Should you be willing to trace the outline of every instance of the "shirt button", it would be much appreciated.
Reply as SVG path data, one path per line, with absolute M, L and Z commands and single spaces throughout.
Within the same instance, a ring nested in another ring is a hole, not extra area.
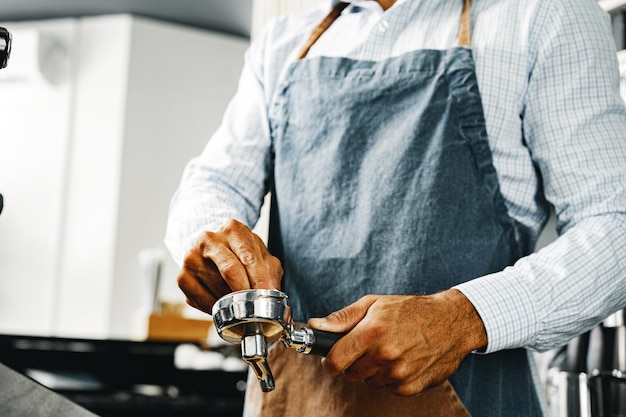
M 389 26 L 389 23 L 385 20 L 381 20 L 378 24 L 378 28 L 380 32 L 386 32 Z

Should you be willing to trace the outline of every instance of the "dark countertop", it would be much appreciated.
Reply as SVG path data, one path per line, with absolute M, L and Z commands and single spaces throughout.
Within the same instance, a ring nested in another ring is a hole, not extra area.
M 181 343 L 169 342 L 114 340 L 100 340 L 12 335 L 0 335 L 0 363 L 22 374 L 33 377 L 41 383 L 51 381 L 49 388 L 103 417 L 112 416 L 170 416 L 179 414 L 188 417 L 202 416 L 239 417 L 242 412 L 246 372 L 228 372 L 220 370 L 197 370 L 177 369 L 174 363 L 175 350 Z

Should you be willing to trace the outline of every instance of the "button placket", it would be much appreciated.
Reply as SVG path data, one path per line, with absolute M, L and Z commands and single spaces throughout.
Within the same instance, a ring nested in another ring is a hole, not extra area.
M 415 6 L 414 2 L 418 2 L 418 0 L 409 0 L 404 2 L 400 2 L 389 10 L 378 14 L 378 21 L 372 25 L 369 35 L 364 42 L 358 49 L 358 52 L 354 55 L 361 59 L 377 59 L 380 55 L 381 51 L 388 51 L 392 49 L 394 44 L 397 33 L 403 26 L 406 22 L 410 20 L 415 11 Z
M 386 20 L 385 19 L 381 19 L 378 24 L 377 26 L 380 32 L 384 33 L 385 32 L 386 32 L 389 27 L 389 22 Z

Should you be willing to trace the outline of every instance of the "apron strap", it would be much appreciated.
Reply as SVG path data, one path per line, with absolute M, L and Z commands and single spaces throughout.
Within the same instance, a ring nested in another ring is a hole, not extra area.
M 349 5 L 349 1 L 341 1 L 336 4 L 317 27 L 313 31 L 298 55 L 296 60 L 300 60 L 306 57 L 310 49 L 321 36 L 334 22 L 340 15 L 345 8 Z M 459 27 L 459 33 L 458 46 L 463 47 L 470 48 L 471 42 L 470 40 L 471 36 L 470 11 L 471 5 L 471 0 L 464 0 L 464 4 Z
M 471 48 L 471 27 L 470 16 L 471 0 L 464 0 L 464 4 L 459 27 L 459 33 L 458 46 L 462 47 Z
M 302 49 L 298 55 L 297 60 L 303 59 L 308 53 L 310 49 L 324 32 L 326 31 L 339 16 L 344 9 L 349 5 L 349 2 L 340 2 L 335 5 L 331 11 L 313 31 Z

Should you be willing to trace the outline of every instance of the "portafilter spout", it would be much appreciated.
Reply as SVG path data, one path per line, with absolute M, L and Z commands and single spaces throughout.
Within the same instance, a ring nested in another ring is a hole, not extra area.
M 261 332 L 261 326 L 257 323 L 251 323 L 246 325 L 246 329 L 241 344 L 242 359 L 249 365 L 255 373 L 260 384 L 263 392 L 268 392 L 274 390 L 275 386 L 275 382 L 267 361 L 267 342 L 265 337 Z
M 243 360 L 249 364 L 255 373 L 264 392 L 272 391 L 275 387 L 273 376 L 267 362 L 267 344 L 281 340 L 288 347 L 296 349 L 300 353 L 320 355 L 325 356 L 333 345 L 343 334 L 325 332 L 306 328 L 295 329 L 292 323 L 291 311 L 287 303 L 287 294 L 277 290 L 261 290 L 257 289 L 234 292 L 223 297 L 217 301 L 212 310 L 213 320 L 219 335 L 228 342 L 241 345 L 242 355 Z

